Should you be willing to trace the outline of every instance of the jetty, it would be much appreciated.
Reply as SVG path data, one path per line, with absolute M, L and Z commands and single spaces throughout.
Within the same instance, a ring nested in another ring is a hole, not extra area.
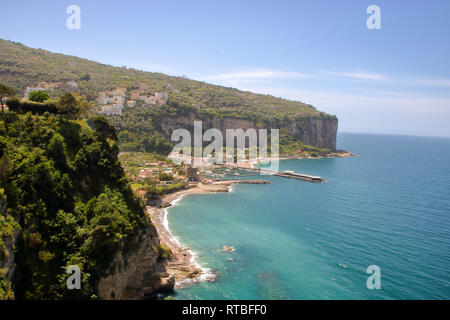
M 261 179 L 248 180 L 244 179 L 239 179 L 241 180 L 228 180 L 216 181 L 214 184 L 218 185 L 223 184 L 271 184 L 270 181 Z
M 244 171 L 257 172 L 260 174 L 264 174 L 278 176 L 286 178 L 301 180 L 309 182 L 318 183 L 322 183 L 327 181 L 322 178 L 323 177 L 310 175 L 295 172 L 290 170 L 288 170 L 281 172 L 277 172 L 266 169 L 260 168 L 253 168 L 237 166 L 236 168 Z

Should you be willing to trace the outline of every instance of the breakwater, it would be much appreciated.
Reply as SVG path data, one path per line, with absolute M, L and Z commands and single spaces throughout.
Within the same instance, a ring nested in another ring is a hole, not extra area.
M 237 167 L 237 169 L 254 172 L 258 172 L 259 174 L 263 174 L 279 176 L 281 177 L 300 180 L 310 182 L 318 183 L 327 182 L 322 177 L 318 176 L 309 175 L 300 173 L 297 173 L 293 171 L 288 170 L 281 172 L 277 172 L 266 169 L 259 168 Z

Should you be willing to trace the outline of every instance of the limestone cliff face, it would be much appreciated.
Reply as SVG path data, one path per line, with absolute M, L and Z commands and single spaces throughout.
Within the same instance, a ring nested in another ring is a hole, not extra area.
M 159 240 L 155 228 L 150 224 L 136 236 L 132 244 L 126 248 L 122 247 L 116 253 L 110 267 L 105 276 L 100 279 L 98 286 L 98 295 L 100 299 L 124 300 L 131 299 L 135 300 L 155 297 L 157 293 L 171 292 L 175 284 L 175 279 L 173 275 L 169 275 L 165 270 L 165 264 L 160 258 L 160 253 Z
M 336 151 L 336 138 L 338 126 L 338 119 L 329 118 L 331 119 L 325 118 L 327 119 L 305 119 L 287 122 L 281 124 L 280 128 L 286 126 L 289 128 L 289 133 L 299 140 L 309 145 L 322 148 L 327 148 Z
M 288 128 L 289 134 L 306 144 L 318 147 L 331 149 L 332 151 L 336 150 L 336 139 L 338 124 L 338 120 L 334 118 L 313 119 L 307 118 L 296 120 L 273 121 L 265 124 L 257 124 L 249 120 L 230 118 L 219 119 L 208 117 L 199 117 L 194 113 L 190 113 L 184 116 L 178 116 L 175 118 L 165 119 L 160 122 L 161 129 L 169 140 L 173 130 L 180 128 L 188 129 L 192 133 L 195 120 L 201 120 L 203 125 L 203 131 L 212 128 L 216 128 L 222 131 L 225 141 L 225 129 L 241 129 L 246 130 L 250 128 L 261 129 L 259 128 L 270 129 L 275 129 Z

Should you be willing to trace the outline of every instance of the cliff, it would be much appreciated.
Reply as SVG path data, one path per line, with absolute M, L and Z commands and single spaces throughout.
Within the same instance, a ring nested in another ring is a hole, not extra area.
M 181 116 L 164 118 L 159 124 L 162 131 L 167 139 L 170 139 L 171 132 L 178 128 L 186 128 L 193 134 L 193 122 L 201 119 L 204 131 L 211 128 L 218 128 L 223 134 L 226 141 L 225 133 L 227 129 L 241 129 L 246 130 L 250 128 L 261 129 L 272 129 L 287 128 L 289 135 L 302 142 L 309 145 L 321 148 L 325 148 L 336 151 L 336 138 L 338 126 L 338 120 L 335 118 L 309 118 L 297 120 L 274 120 L 261 124 L 251 120 L 230 118 L 221 119 L 208 116 L 200 116 L 193 112 Z
M 161 257 L 161 250 L 159 246 L 159 239 L 154 227 L 150 224 L 135 236 L 132 244 L 127 248 L 121 246 L 114 256 L 110 267 L 105 276 L 100 278 L 98 286 L 98 298 L 105 299 L 121 300 L 136 299 L 157 298 L 157 294 L 164 294 L 172 291 L 175 284 L 175 279 L 173 275 L 169 275 L 165 269 L 165 262 Z

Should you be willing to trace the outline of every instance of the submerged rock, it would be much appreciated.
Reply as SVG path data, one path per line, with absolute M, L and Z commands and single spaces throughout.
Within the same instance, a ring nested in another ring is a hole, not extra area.
M 235 248 L 231 246 L 223 246 L 222 249 L 223 251 L 230 252 L 234 252 L 235 250 Z

